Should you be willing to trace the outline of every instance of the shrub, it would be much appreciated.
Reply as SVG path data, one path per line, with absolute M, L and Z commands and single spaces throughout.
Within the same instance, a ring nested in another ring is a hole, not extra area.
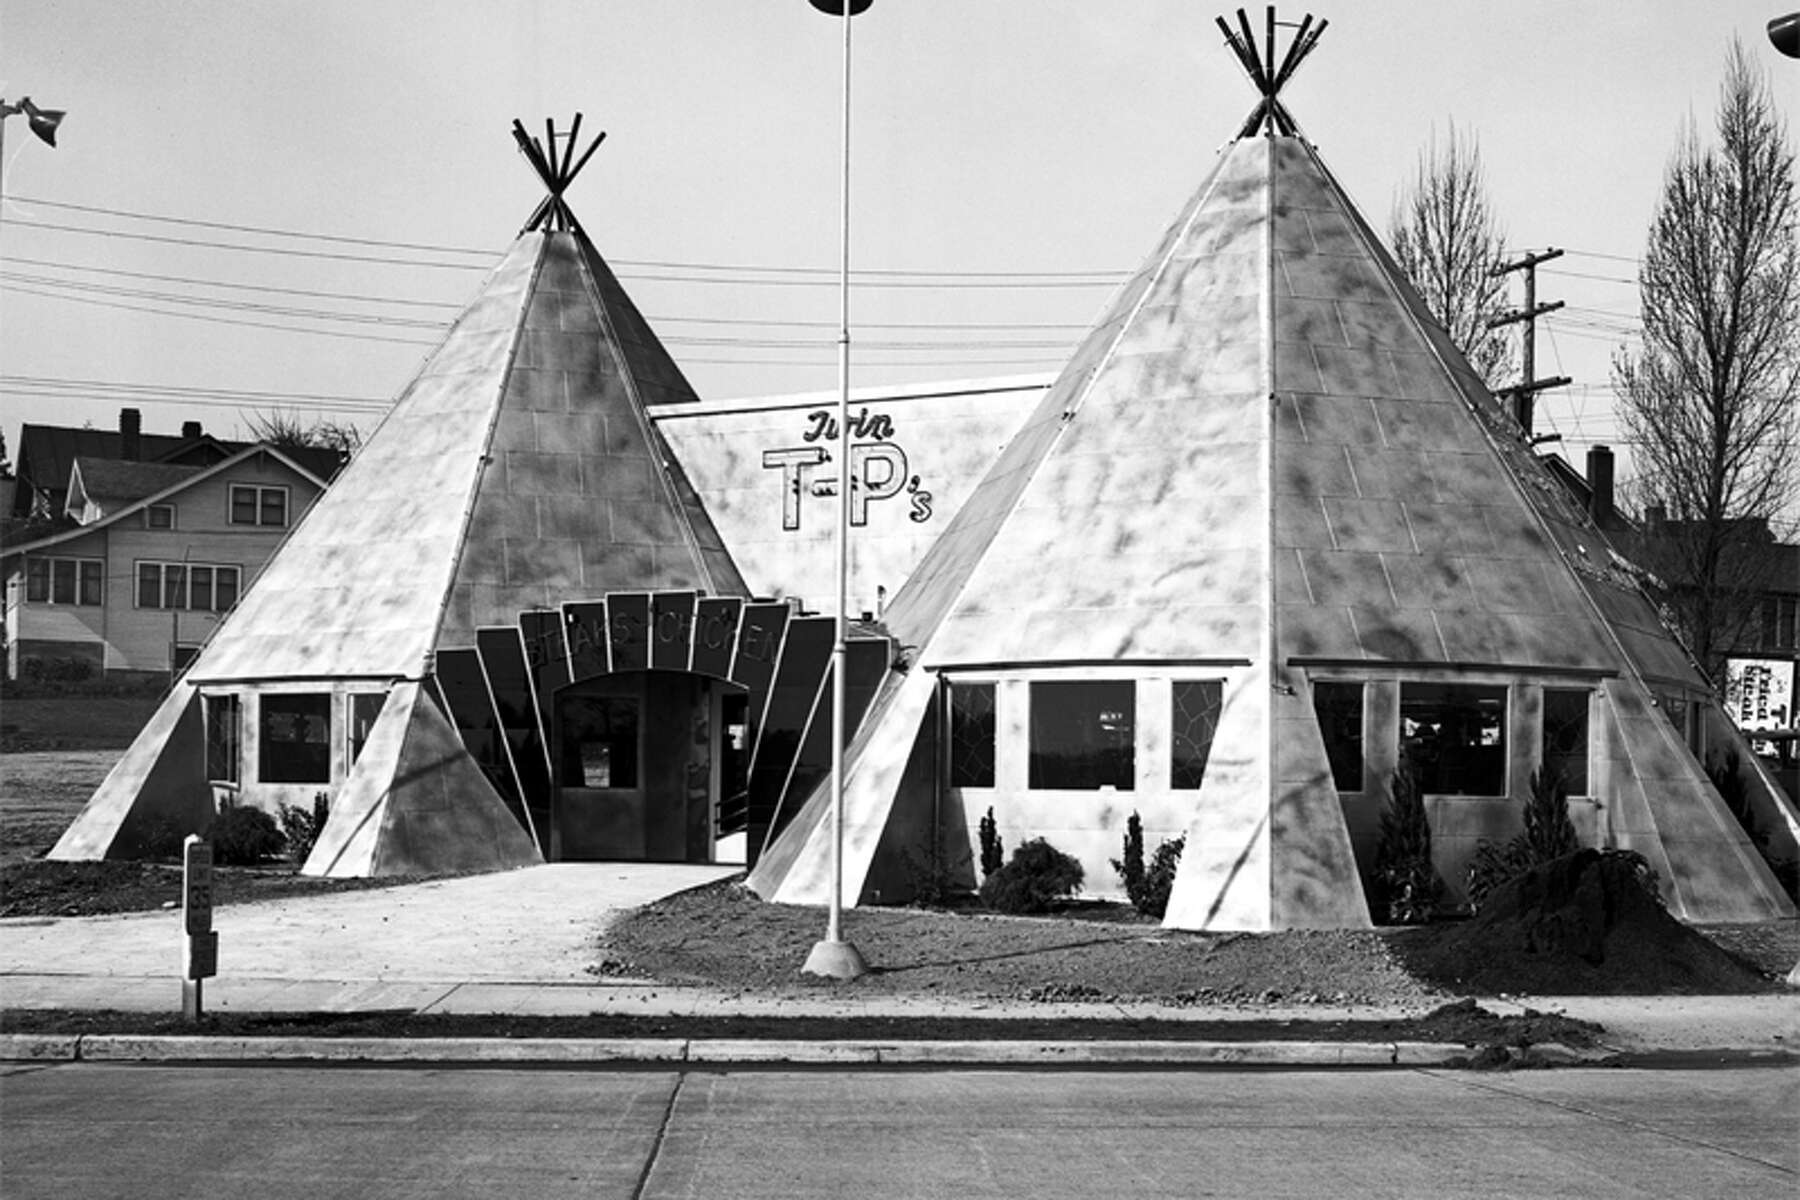
M 285 840 L 273 817 L 259 808 L 223 803 L 207 835 L 212 844 L 214 861 L 221 865 L 251 866 L 281 855 Z
M 290 857 L 296 869 L 302 867 L 312 851 L 329 818 L 329 794 L 320 790 L 315 794 L 310 811 L 298 806 L 280 805 L 280 824 Z
M 1004 848 L 1002 840 L 998 834 L 993 810 L 991 806 L 979 823 L 980 855 L 980 866 L 984 879 L 992 875 L 1001 868 L 1004 855 Z
M 1071 896 L 1080 890 L 1084 876 L 1083 868 L 1074 858 L 1058 850 L 1040 837 L 1023 843 L 1014 850 L 1011 860 L 988 876 L 981 886 L 980 895 L 984 904 L 997 911 L 1009 913 L 1038 913 L 1049 911 L 1056 902 Z
M 1148 869 L 1144 864 L 1142 827 L 1139 815 L 1134 811 L 1128 820 L 1122 847 L 1122 859 L 1111 860 L 1111 864 L 1120 877 L 1129 900 L 1139 914 L 1159 918 L 1165 915 L 1173 882 L 1185 844 L 1185 836 L 1163 840 L 1154 851 Z
M 1431 834 L 1425 805 L 1410 771 L 1403 765 L 1392 777 L 1392 801 L 1381 815 L 1375 874 L 1386 924 L 1421 924 L 1430 921 L 1443 885 L 1431 861 Z
M 1566 795 L 1560 777 L 1549 777 L 1535 770 L 1530 777 L 1531 793 L 1524 812 L 1524 832 L 1504 843 L 1480 842 L 1469 864 L 1466 881 L 1470 910 L 1478 912 L 1485 899 L 1495 888 L 1535 867 L 1579 850 L 1579 841 L 1567 811 Z

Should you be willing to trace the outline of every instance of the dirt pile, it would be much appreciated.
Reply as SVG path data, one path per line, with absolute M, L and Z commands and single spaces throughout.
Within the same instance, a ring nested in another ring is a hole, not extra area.
M 1492 892 L 1478 917 L 1417 950 L 1410 964 L 1437 980 L 1479 993 L 1584 994 L 1733 994 L 1768 990 L 1770 984 L 1756 970 L 1670 916 L 1655 897 L 1638 855 L 1586 849 L 1537 867 Z

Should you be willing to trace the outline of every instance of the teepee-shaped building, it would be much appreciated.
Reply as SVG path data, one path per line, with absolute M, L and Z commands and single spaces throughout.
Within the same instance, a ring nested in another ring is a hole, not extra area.
M 886 627 L 911 660 L 878 695 L 851 749 L 845 789 L 843 884 L 849 898 L 902 897 L 926 858 L 973 883 L 968 861 L 978 819 L 990 810 L 1007 846 L 1040 835 L 1083 862 L 1091 890 L 1107 892 L 1128 819 L 1140 815 L 1147 857 L 1160 839 L 1186 837 L 1165 924 L 1179 928 L 1252 930 L 1367 925 L 1381 813 L 1403 761 L 1426 798 L 1437 866 L 1454 899 L 1475 845 L 1517 833 L 1534 773 L 1560 781 L 1582 840 L 1644 853 L 1676 912 L 1691 919 L 1745 920 L 1794 911 L 1710 783 L 1698 757 L 1733 734 L 1709 713 L 1708 688 L 1588 519 L 1567 504 L 1504 409 L 1450 342 L 1282 105 L 1278 91 L 1323 29 L 1306 20 L 1283 64 L 1260 60 L 1247 28 L 1226 33 L 1263 95 L 1258 108 L 885 612 Z M 832 827 L 820 792 L 759 861 L 749 883 L 766 899 L 819 904 L 829 894 Z
M 559 162 L 554 131 L 540 144 L 515 123 L 514 135 L 549 189 L 548 197 L 359 454 L 282 546 L 51 854 L 68 860 L 131 855 L 171 835 L 205 829 L 220 802 L 308 808 L 320 792 L 330 797 L 330 818 L 307 869 L 316 873 L 371 874 L 513 865 L 568 853 L 700 859 L 710 855 L 716 792 L 637 771 L 636 733 L 643 727 L 713 731 L 672 758 L 667 774 L 691 774 L 719 745 L 709 683 L 612 674 L 570 699 L 564 737 L 529 688 L 508 685 L 542 672 L 553 639 L 568 683 L 564 604 L 604 605 L 610 592 L 636 595 L 604 629 L 622 642 L 643 641 L 644 622 L 684 599 L 689 627 L 701 596 L 744 598 L 741 576 L 644 407 L 693 400 L 692 390 L 561 198 L 574 175 L 579 116 Z M 600 819 L 550 785 L 559 753 L 575 764 L 577 782 L 608 794 L 608 821 L 633 812 L 627 828 L 596 832 Z

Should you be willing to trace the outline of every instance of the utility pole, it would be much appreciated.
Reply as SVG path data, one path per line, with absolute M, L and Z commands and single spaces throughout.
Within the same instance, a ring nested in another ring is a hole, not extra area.
M 1536 302 L 1535 269 L 1541 263 L 1561 257 L 1565 251 L 1552 247 L 1541 253 L 1529 253 L 1515 261 L 1498 265 L 1490 272 L 1496 277 L 1519 271 L 1524 271 L 1524 303 L 1522 308 L 1509 311 L 1488 321 L 1487 328 L 1495 328 L 1523 321 L 1526 326 L 1522 341 L 1522 383 L 1513 387 L 1499 390 L 1498 395 L 1512 398 L 1514 414 L 1528 441 L 1532 441 L 1534 404 L 1537 391 L 1568 385 L 1572 381 L 1566 375 L 1537 380 L 1535 373 L 1535 319 L 1565 306 L 1563 300 L 1540 305 Z

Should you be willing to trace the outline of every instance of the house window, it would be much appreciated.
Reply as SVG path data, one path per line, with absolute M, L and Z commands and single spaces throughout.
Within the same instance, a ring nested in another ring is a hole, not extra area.
M 950 786 L 992 788 L 996 779 L 996 689 L 994 683 L 952 683 L 949 688 L 950 700 Z
M 100 606 L 103 602 L 104 563 L 100 560 L 65 558 L 30 558 L 26 566 L 26 600 L 31 602 L 78 606 Z
M 144 509 L 144 527 L 153 530 L 172 530 L 175 526 L 175 506 L 170 504 L 153 504 Z
M 145 609 L 185 610 L 207 612 L 226 612 L 235 604 L 239 591 L 241 568 L 232 565 L 155 562 L 139 562 L 137 568 L 137 607 Z
M 1201 786 L 1222 707 L 1222 681 L 1176 681 L 1172 684 L 1171 709 L 1170 786 L 1174 789 L 1197 789 Z
M 353 693 L 348 696 L 347 746 L 347 765 L 353 765 L 358 760 L 371 730 L 385 703 L 387 693 Z
M 1566 796 L 1588 795 L 1589 693 L 1583 690 L 1546 689 L 1543 694 L 1543 736 L 1541 772 L 1549 781 L 1559 781 Z
M 1400 700 L 1401 752 L 1422 794 L 1488 796 L 1507 795 L 1505 727 L 1507 688 L 1499 685 L 1402 683 Z
M 563 786 L 593 789 L 625 789 L 637 787 L 639 712 L 639 702 L 633 697 L 583 696 L 566 699 L 558 705 L 562 739 L 561 761 Z
M 1313 684 L 1314 707 L 1336 790 L 1343 792 L 1361 792 L 1363 788 L 1363 726 L 1364 688 L 1361 683 L 1318 681 Z
M 251 525 L 275 527 L 286 527 L 288 520 L 288 497 L 286 488 L 245 485 L 233 485 L 230 489 L 230 523 L 236 525 Z
M 1793 650 L 1800 642 L 1800 598 L 1789 596 L 1766 596 L 1760 604 L 1760 646 L 1764 649 Z
M 1029 786 L 1034 789 L 1094 790 L 1107 787 L 1130 791 L 1134 786 L 1135 682 L 1128 681 L 1048 681 L 1031 683 Z
M 241 703 L 236 694 L 203 697 L 205 717 L 205 752 L 207 776 L 209 782 L 238 783 L 241 739 Z
M 298 693 L 294 694 L 264 694 L 261 699 L 259 779 L 266 783 L 326 784 L 330 782 L 331 715 L 332 698 L 328 693 Z

